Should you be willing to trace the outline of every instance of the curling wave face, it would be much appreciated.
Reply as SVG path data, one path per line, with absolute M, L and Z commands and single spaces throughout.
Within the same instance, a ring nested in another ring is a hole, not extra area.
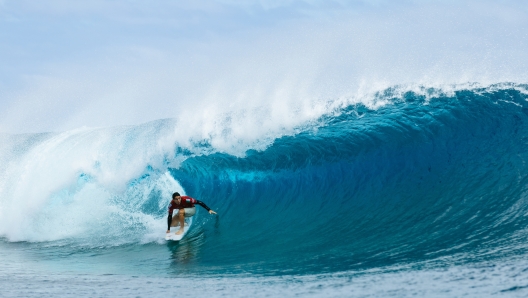
M 221 215 L 215 218 L 199 212 L 188 240 L 194 253 L 189 271 L 222 271 L 247 272 L 303 273 L 332 272 L 443 260 L 466 263 L 521 254 L 525 252 L 528 203 L 526 199 L 528 118 L 528 85 L 498 84 L 486 87 L 464 86 L 448 89 L 397 86 L 374 94 L 367 103 L 359 101 L 332 108 L 319 117 L 288 130 L 278 130 L 254 149 L 242 142 L 232 147 L 251 148 L 242 154 L 216 148 L 212 139 L 194 137 L 183 140 L 179 137 L 180 125 L 176 120 L 162 120 L 138 126 L 107 129 L 86 129 L 57 134 L 3 136 L 0 188 L 0 235 L 8 241 L 24 241 L 80 247 L 139 245 L 159 242 L 159 231 L 163 232 L 167 205 L 171 192 L 180 191 L 204 201 Z

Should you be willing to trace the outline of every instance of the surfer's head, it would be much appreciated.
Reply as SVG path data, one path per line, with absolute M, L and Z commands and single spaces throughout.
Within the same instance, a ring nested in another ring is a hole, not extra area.
M 173 192 L 172 199 L 177 199 L 175 198 L 180 196 L 181 195 L 177 192 L 175 192 L 174 194 Z

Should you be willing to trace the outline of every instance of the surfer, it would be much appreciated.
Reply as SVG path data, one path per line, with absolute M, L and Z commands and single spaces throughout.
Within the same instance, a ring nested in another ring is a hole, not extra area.
M 206 209 L 210 214 L 218 214 L 212 210 L 202 202 L 188 196 L 181 196 L 177 191 L 172 195 L 172 199 L 169 205 L 168 210 L 168 216 L 167 220 L 168 228 L 166 233 L 170 233 L 170 228 L 172 223 L 173 217 L 173 213 L 174 209 L 178 209 L 177 214 L 178 216 L 180 229 L 174 234 L 181 235 L 184 231 L 184 218 L 193 216 L 196 213 L 195 204 L 199 205 Z

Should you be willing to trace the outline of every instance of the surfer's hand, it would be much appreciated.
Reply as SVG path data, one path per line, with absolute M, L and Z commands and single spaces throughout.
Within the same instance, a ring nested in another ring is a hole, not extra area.
M 209 210 L 209 214 L 217 214 L 215 211 L 211 210 Z

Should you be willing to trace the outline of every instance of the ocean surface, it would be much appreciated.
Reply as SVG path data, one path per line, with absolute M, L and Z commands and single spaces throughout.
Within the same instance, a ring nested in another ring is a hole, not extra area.
M 184 119 L 163 119 L 134 126 L 86 128 L 57 133 L 0 135 L 0 297 L 163 297 L 174 295 L 221 297 L 266 297 L 270 296 L 335 297 L 528 297 L 528 85 L 500 82 L 489 85 L 471 84 L 434 87 L 420 85 L 391 87 L 368 95 L 366 100 L 330 106 L 326 111 L 291 128 L 278 129 L 247 142 L 238 142 L 229 137 L 235 127 L 229 125 L 237 115 L 226 115 L 217 134 L 190 138 Z M 176 191 L 195 197 L 219 213 L 215 217 L 199 207 L 189 234 L 180 242 L 165 242 L 166 216 L 171 194 Z

